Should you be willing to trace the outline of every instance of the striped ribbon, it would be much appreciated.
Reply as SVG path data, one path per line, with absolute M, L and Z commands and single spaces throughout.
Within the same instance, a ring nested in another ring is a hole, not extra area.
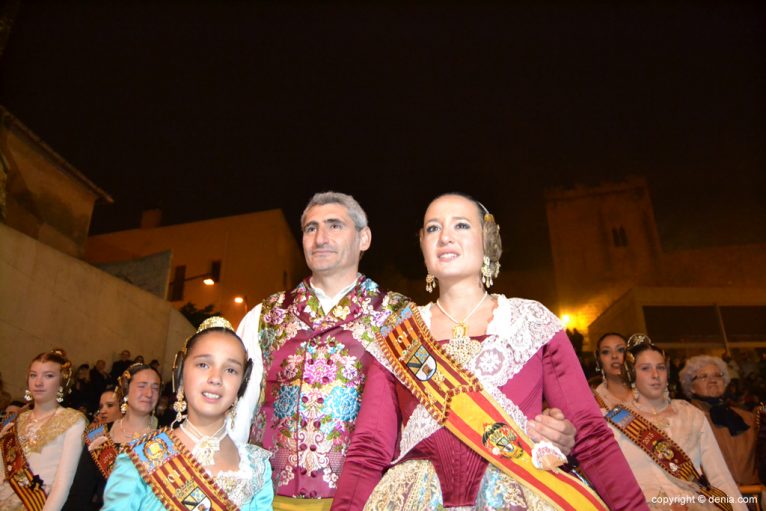
M 476 377 L 456 363 L 435 341 L 419 314 L 415 305 L 411 303 L 381 329 L 377 341 L 398 378 L 427 410 L 437 422 L 451 432 L 475 452 L 499 469 L 540 496 L 556 509 L 578 511 L 608 509 L 598 496 L 579 479 L 559 469 L 545 470 L 537 468 L 532 461 L 533 442 L 500 405 L 484 390 Z
M 32 473 L 17 437 L 16 425 L 14 422 L 0 441 L 2 447 L 5 476 L 11 487 L 21 501 L 27 511 L 41 511 L 44 507 L 47 496 L 42 486 L 43 482 L 38 476 Z
M 688 455 L 670 437 L 641 415 L 623 406 L 618 405 L 608 412 L 605 418 L 641 449 L 661 468 L 672 476 L 694 484 L 700 494 L 707 496 L 709 501 L 721 510 L 728 511 L 733 510 L 726 493 L 721 490 L 710 485 L 706 477 L 698 472 Z
M 213 480 L 183 445 L 167 427 L 147 435 L 132 443 L 127 449 L 128 454 L 144 480 L 147 482 L 166 509 L 177 511 L 235 511 L 239 508 L 228 499 L 227 495 Z

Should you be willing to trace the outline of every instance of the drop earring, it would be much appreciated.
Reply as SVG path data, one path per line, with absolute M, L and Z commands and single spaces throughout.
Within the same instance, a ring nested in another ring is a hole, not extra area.
M 33 400 L 33 397 L 30 390 L 28 389 L 26 389 L 24 395 L 24 397 L 25 401 L 29 402 Z
M 426 282 L 425 288 L 427 292 L 432 293 L 436 286 L 436 279 L 432 274 L 428 273 L 425 280 Z
M 483 256 L 483 263 L 481 267 L 481 280 L 483 284 L 486 288 L 490 288 L 493 284 L 493 271 L 492 271 L 490 258 L 487 256 Z
M 233 427 L 236 418 L 238 401 L 239 397 L 236 397 L 235 400 L 229 410 L 228 413 L 230 427 Z
M 61 404 L 64 400 L 64 391 L 63 386 L 59 386 L 59 387 L 56 394 L 56 401 Z
M 122 403 L 120 405 L 120 410 L 123 415 L 125 415 L 128 409 L 128 398 L 126 395 L 123 399 Z
M 183 413 L 187 408 L 187 404 L 184 398 L 183 387 L 179 387 L 176 396 L 176 401 L 173 405 L 173 410 L 176 411 L 176 415 L 174 423 L 179 423 L 183 421 L 185 417 Z

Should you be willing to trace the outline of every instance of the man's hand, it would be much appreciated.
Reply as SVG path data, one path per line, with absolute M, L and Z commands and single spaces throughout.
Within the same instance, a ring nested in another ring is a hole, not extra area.
M 565 455 L 569 455 L 575 443 L 575 436 L 576 430 L 573 424 L 565 418 L 563 413 L 560 409 L 554 408 L 545 409 L 545 410 L 527 423 L 527 430 L 530 437 L 534 442 L 538 442 L 542 440 L 548 440 L 559 448 Z

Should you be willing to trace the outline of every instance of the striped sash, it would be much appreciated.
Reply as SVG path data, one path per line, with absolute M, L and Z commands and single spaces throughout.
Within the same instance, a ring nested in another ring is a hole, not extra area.
M 726 511 L 733 511 L 726 493 L 710 485 L 705 476 L 697 471 L 687 454 L 670 438 L 662 431 L 642 416 L 625 407 L 618 405 L 608 412 L 605 417 L 609 422 L 646 453 L 656 464 L 670 475 L 674 477 L 694 484 L 700 494 L 709 497 L 709 501 L 713 503 L 720 509 Z
M 38 475 L 32 473 L 22 449 L 17 436 L 16 424 L 13 423 L 0 441 L 2 447 L 4 468 L 6 478 L 11 487 L 21 501 L 27 511 L 39 511 L 43 509 L 47 496 L 43 488 L 43 482 Z
M 593 389 L 592 392 L 597 403 L 600 409 L 608 410 L 608 406 L 600 394 L 597 390 Z
M 105 479 L 108 479 L 119 451 L 108 432 L 108 425 L 97 423 L 92 425 L 84 432 L 83 437 L 84 442 L 94 462 Z
M 227 495 L 213 480 L 169 428 L 163 428 L 134 441 L 127 447 L 126 451 L 144 480 L 151 488 L 166 509 L 174 511 L 235 511 L 239 508 L 230 501 Z
M 414 304 L 410 304 L 397 314 L 393 315 L 380 331 L 377 341 L 397 377 L 429 412 L 436 421 L 451 432 L 475 452 L 516 481 L 530 489 L 558 510 L 584 511 L 608 509 L 595 493 L 577 478 L 559 469 L 543 470 L 537 466 L 554 466 L 561 463 L 554 454 L 534 451 L 534 443 L 501 406 L 484 390 L 477 378 L 450 358 L 433 339 Z

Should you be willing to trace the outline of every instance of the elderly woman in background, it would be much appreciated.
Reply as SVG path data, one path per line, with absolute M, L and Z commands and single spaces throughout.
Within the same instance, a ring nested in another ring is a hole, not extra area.
M 705 416 L 711 427 L 730 472 L 738 485 L 749 485 L 760 484 L 756 459 L 756 447 L 758 434 L 753 413 L 734 407 L 728 406 L 723 397 L 724 392 L 730 381 L 727 365 L 721 358 L 704 355 L 689 358 L 680 373 L 680 381 L 684 392 L 690 399 L 692 404 L 704 412 Z

